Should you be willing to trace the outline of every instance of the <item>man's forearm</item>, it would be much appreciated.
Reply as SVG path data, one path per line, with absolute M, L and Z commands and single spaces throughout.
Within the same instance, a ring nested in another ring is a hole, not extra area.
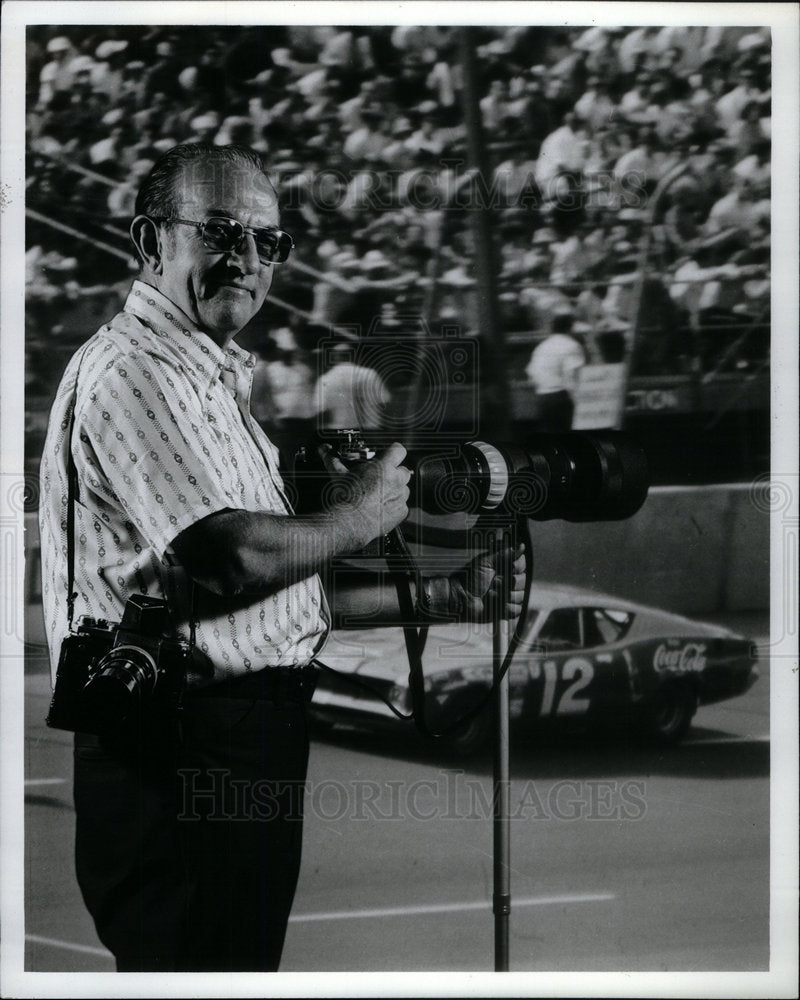
M 345 512 L 325 513 L 294 517 L 238 510 L 228 510 L 211 515 L 182 532 L 172 546 L 190 576 L 204 588 L 223 595 L 260 594 L 275 592 L 321 571 L 337 556 L 352 552 L 363 545 L 354 518 Z
M 332 470 L 341 475 L 337 482 L 340 501 L 321 512 L 303 516 L 286 516 L 257 511 L 225 510 L 209 515 L 183 531 L 173 542 L 173 549 L 192 579 L 207 589 L 224 596 L 274 593 L 304 579 L 325 568 L 333 557 L 357 552 L 373 539 L 390 531 L 407 516 L 409 470 L 400 465 L 406 453 L 402 445 L 394 443 L 379 457 L 349 472 L 344 466 Z

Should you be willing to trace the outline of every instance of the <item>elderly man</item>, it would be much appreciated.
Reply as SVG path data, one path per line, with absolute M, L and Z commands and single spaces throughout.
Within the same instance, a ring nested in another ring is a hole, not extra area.
M 277 970 L 299 869 L 303 788 L 308 752 L 305 706 L 314 688 L 314 661 L 333 622 L 318 574 L 339 554 L 353 553 L 406 518 L 409 478 L 400 444 L 349 472 L 327 459 L 345 487 L 332 507 L 300 517 L 293 514 L 277 465 L 277 452 L 250 414 L 249 399 L 254 360 L 233 341 L 264 304 L 276 265 L 288 258 L 293 240 L 280 230 L 276 196 L 257 154 L 245 148 L 186 144 L 165 152 L 142 183 L 130 232 L 142 267 L 123 309 L 84 344 L 69 363 L 54 404 L 42 461 L 41 529 L 44 606 L 53 665 L 69 624 L 67 593 L 74 592 L 74 613 L 119 623 L 128 599 L 141 593 L 167 601 L 173 639 L 189 640 L 179 717 L 157 724 L 144 713 L 140 726 L 101 736 L 75 733 L 75 783 L 77 879 L 102 941 L 114 953 L 119 971 Z M 518 577 L 502 588 L 491 561 L 479 556 L 461 576 L 427 589 L 455 613 L 502 594 L 508 615 L 519 613 Z

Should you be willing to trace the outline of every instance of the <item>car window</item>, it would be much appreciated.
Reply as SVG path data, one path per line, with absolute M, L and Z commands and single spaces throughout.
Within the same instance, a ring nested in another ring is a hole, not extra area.
M 578 649 L 581 645 L 578 609 L 570 608 L 558 608 L 551 611 L 539 632 L 537 638 L 537 646 L 542 647 L 548 651 Z
M 619 640 L 628 632 L 633 619 L 633 613 L 617 609 L 587 608 L 585 614 L 586 646 L 612 643 Z

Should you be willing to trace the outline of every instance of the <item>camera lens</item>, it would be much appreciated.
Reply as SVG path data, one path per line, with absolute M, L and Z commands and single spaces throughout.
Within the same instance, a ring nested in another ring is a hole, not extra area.
M 538 434 L 521 445 L 473 441 L 448 452 L 410 457 L 408 462 L 415 470 L 412 503 L 431 513 L 482 512 L 502 508 L 538 520 L 558 518 L 573 521 L 595 521 L 624 519 L 635 513 L 647 499 L 648 473 L 645 454 L 639 445 L 621 433 L 607 431 L 595 433 Z
M 84 699 L 87 709 L 104 722 L 121 722 L 137 711 L 143 701 L 154 692 L 158 676 L 156 663 L 147 651 L 132 645 L 121 645 L 112 649 L 99 660 L 95 671 L 84 689 Z

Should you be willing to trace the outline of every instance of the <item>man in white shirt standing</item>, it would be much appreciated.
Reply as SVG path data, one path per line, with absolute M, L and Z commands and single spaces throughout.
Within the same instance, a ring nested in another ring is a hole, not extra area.
M 526 369 L 526 375 L 535 388 L 537 399 L 537 430 L 545 432 L 561 432 L 571 428 L 579 372 L 586 360 L 583 348 L 571 334 L 573 319 L 572 312 L 561 311 L 553 317 L 552 331 L 534 350 Z
M 156 715 L 147 686 L 169 683 L 137 670 L 149 655 L 126 638 L 130 668 L 114 668 L 144 703 L 141 716 L 117 715 L 113 698 L 94 706 L 95 716 L 72 725 L 75 733 L 74 781 L 77 879 L 101 940 L 115 956 L 118 971 L 275 971 L 279 963 L 300 865 L 303 791 L 309 752 L 305 707 L 314 690 L 314 661 L 333 622 L 319 576 L 337 556 L 356 551 L 401 523 L 407 514 L 409 470 L 401 465 L 406 451 L 400 443 L 349 471 L 327 459 L 343 488 L 326 509 L 299 516 L 292 511 L 278 467 L 276 448 L 254 421 L 249 405 L 255 361 L 234 339 L 263 306 L 277 265 L 294 249 L 291 236 L 279 229 L 277 197 L 258 154 L 242 147 L 187 144 L 166 151 L 141 184 L 130 234 L 142 267 L 122 310 L 88 339 L 70 361 L 55 397 L 42 458 L 40 517 L 43 604 L 53 672 L 73 617 L 119 622 L 133 600 L 154 599 L 168 617 L 160 635 L 188 650 L 179 667 L 180 713 Z M 494 561 L 480 555 L 468 576 L 441 578 L 446 609 L 470 614 L 501 586 Z M 515 575 L 502 592 L 509 617 L 521 611 L 521 583 Z

